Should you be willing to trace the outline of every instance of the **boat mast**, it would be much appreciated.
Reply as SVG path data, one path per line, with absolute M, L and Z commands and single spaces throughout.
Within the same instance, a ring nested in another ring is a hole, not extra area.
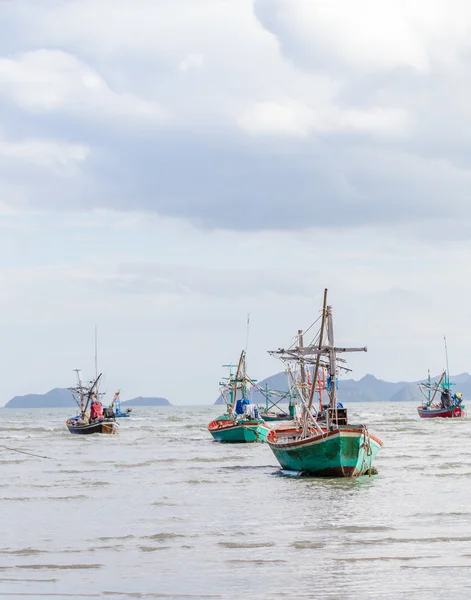
M 431 382 L 430 369 L 428 369 L 428 387 L 429 385 L 428 392 L 428 405 L 430 405 L 431 401 Z
M 322 317 L 320 330 L 319 337 L 319 345 L 318 347 L 319 353 L 317 354 L 316 361 L 308 403 L 308 411 L 310 412 L 312 408 L 313 399 L 316 386 L 317 382 L 321 353 L 320 353 L 322 346 L 325 323 L 326 312 L 327 292 L 327 287 L 324 291 L 324 295 L 322 313 Z
M 232 399 L 231 412 L 234 416 L 237 399 L 237 395 L 238 385 L 240 378 L 240 373 L 243 362 L 245 359 L 245 349 L 241 353 L 237 369 L 233 383 L 233 397 Z
M 449 384 L 449 371 L 448 356 L 447 347 L 446 336 L 444 336 L 445 355 L 446 359 L 446 373 L 445 384 L 448 388 Z
M 98 377 L 97 360 L 97 327 L 95 324 L 95 379 L 99 378 Z
M 74 369 L 75 373 L 76 372 L 78 387 L 77 387 L 79 395 L 80 400 L 79 407 L 81 411 L 82 415 L 84 411 L 84 398 L 83 387 L 80 375 L 81 371 L 81 369 Z
M 298 347 L 300 351 L 300 358 L 299 356 L 300 363 L 301 385 L 303 396 L 305 392 L 306 375 L 304 359 L 302 353 L 304 347 L 303 340 L 303 331 L 298 329 Z
M 337 391 L 336 382 L 337 368 L 336 351 L 334 343 L 334 337 L 332 313 L 332 306 L 327 306 L 327 333 L 329 349 L 329 364 L 330 388 L 330 408 L 336 408 L 337 404 Z

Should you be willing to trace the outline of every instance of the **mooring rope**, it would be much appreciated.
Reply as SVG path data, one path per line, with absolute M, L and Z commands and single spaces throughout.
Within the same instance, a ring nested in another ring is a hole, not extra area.
M 0 447 L 11 451 L 20 453 L 28 455 L 39 458 L 47 459 L 51 459 L 51 457 L 43 456 L 35 454 L 25 451 L 20 450 L 2 445 L 0 445 Z

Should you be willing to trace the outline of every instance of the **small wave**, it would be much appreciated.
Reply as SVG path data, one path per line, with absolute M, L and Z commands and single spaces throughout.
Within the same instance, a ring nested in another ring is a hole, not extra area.
M 366 533 L 373 532 L 392 531 L 396 528 L 385 526 L 365 526 L 347 525 L 345 526 L 341 526 L 334 529 L 338 530 L 343 531 L 350 533 Z
M 139 546 L 139 549 L 143 552 L 149 553 L 152 552 L 170 549 L 172 548 L 169 546 Z
M 263 566 L 261 565 L 282 564 L 286 564 L 288 561 L 280 559 L 255 559 L 249 560 L 251 559 L 244 560 L 238 559 L 237 562 L 238 565 L 258 565 Z M 232 561 L 226 561 L 224 562 L 232 564 Z
M 462 478 L 467 478 L 471 477 L 471 472 L 462 473 L 452 472 L 445 472 L 443 473 L 430 473 L 431 478 L 432 477 L 439 478 L 445 478 L 452 477 L 453 479 Z
M 126 536 L 108 537 L 101 537 L 95 538 L 99 541 L 107 542 L 108 541 L 119 540 L 123 540 L 134 539 L 135 536 L 131 535 L 124 535 Z
M 161 533 L 157 533 L 149 536 L 143 536 L 142 539 L 153 540 L 153 541 L 162 542 L 169 540 L 186 537 L 182 535 L 169 532 L 168 533 L 162 532 Z
M 471 512 L 436 512 L 438 513 L 432 512 L 434 513 L 414 513 L 411 517 L 429 518 L 444 517 L 464 517 L 468 518 L 471 517 Z
M 218 542 L 218 546 L 227 548 L 232 549 L 240 549 L 244 548 L 248 549 L 263 548 L 273 547 L 275 544 L 271 542 L 249 543 L 227 542 Z
M 325 547 L 325 543 L 320 542 L 308 541 L 295 541 L 290 545 L 296 549 L 318 549 L 323 548 Z
M 46 564 L 33 564 L 31 565 L 16 565 L 12 568 L 28 570 L 85 570 L 89 569 L 91 570 L 95 570 L 103 568 L 103 565 L 99 564 L 72 564 L 68 565 Z
M 438 537 L 420 538 L 396 538 L 390 537 L 378 539 L 370 539 L 360 538 L 353 540 L 346 540 L 342 543 L 345 545 L 373 545 L 396 544 L 428 544 L 457 542 L 462 543 L 467 543 L 471 542 L 471 537 L 456 537 L 436 536 Z
M 345 562 L 349 563 L 362 562 L 372 562 L 395 561 L 404 561 L 404 562 L 416 560 L 420 560 L 427 559 L 427 560 L 436 558 L 436 556 L 424 556 L 394 556 L 370 557 L 372 556 L 364 557 L 342 557 L 334 559 L 338 562 Z
M 128 469 L 137 468 L 149 466 L 153 464 L 155 460 L 148 460 L 150 461 L 145 461 L 137 463 L 122 463 L 114 464 L 115 468 Z
M 191 480 L 187 480 L 184 482 L 191 485 L 208 484 L 212 484 L 216 482 L 208 480 L 202 479 L 189 479 Z
M 34 497 L 0 497 L 0 502 L 27 502 L 44 501 L 51 502 L 49 501 L 78 500 L 87 500 L 89 496 L 83 495 L 76 495 L 74 496 L 63 496 L 57 497 L 53 496 L 41 497 L 38 496 Z
M 36 549 L 28 547 L 28 548 L 19 549 L 19 550 L 4 549 L 0 549 L 0 554 L 4 554 L 20 556 L 28 556 L 37 555 L 43 553 L 47 553 L 48 551 Z
M 88 487 L 103 487 L 111 485 L 111 483 L 106 481 L 102 481 L 96 480 L 98 481 L 91 481 L 85 480 L 81 482 L 81 485 L 85 485 Z
M 245 460 L 248 458 L 244 456 L 221 456 L 219 457 L 195 457 L 186 462 L 209 463 L 227 462 L 230 461 Z
M 200 595 L 200 594 L 170 593 L 134 592 L 126 592 L 104 591 L 100 593 L 103 596 L 111 596 L 114 598 L 124 597 L 125 598 L 139 599 L 156 598 L 162 599 L 168 598 L 169 600 L 194 599 L 210 600 L 213 599 L 222 599 L 223 596 L 212 594 L 208 594 Z

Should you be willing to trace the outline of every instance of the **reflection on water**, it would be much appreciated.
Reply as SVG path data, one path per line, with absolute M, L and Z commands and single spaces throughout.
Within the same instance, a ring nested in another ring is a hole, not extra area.
M 0 411 L 0 444 L 49 457 L 41 459 L 0 448 L 2 483 L 0 498 L 0 596 L 10 598 L 222 598 L 226 599 L 395 598 L 422 599 L 471 597 L 471 421 L 418 421 L 413 404 L 350 404 L 351 419 L 364 421 L 386 444 L 376 460 L 379 475 L 352 480 L 323 480 L 283 476 L 267 445 L 221 445 L 213 442 L 205 427 L 217 411 L 214 407 L 136 408 L 131 419 L 123 420 L 118 436 L 72 436 L 63 423 L 68 414 L 62 410 Z

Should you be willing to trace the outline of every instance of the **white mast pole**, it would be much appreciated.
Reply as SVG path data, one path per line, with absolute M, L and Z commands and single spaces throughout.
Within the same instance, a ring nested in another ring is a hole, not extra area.
M 98 376 L 97 361 L 97 327 L 95 324 L 95 378 L 96 380 Z
M 446 336 L 444 336 L 445 353 L 446 359 L 446 366 L 447 376 L 448 382 L 447 380 L 446 384 L 449 385 L 449 369 L 448 356 L 447 347 Z

